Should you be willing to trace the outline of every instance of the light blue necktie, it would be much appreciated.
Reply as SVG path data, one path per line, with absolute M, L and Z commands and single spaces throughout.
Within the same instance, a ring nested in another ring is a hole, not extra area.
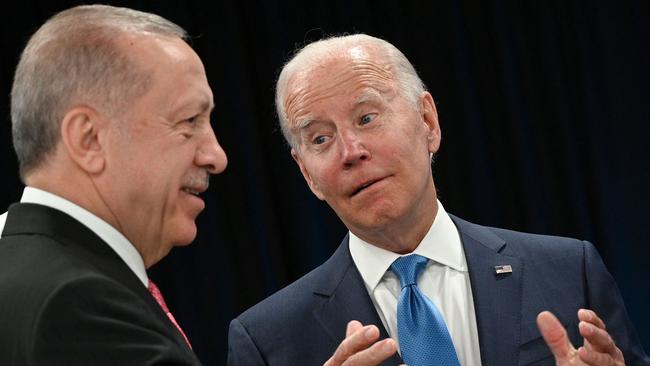
M 406 364 L 412 366 L 460 365 L 453 344 L 442 315 L 435 305 L 420 291 L 416 284 L 419 273 L 425 268 L 428 259 L 419 255 L 413 254 L 398 258 L 391 266 L 392 271 L 399 277 L 402 288 L 397 307 L 397 324 L 401 355 Z

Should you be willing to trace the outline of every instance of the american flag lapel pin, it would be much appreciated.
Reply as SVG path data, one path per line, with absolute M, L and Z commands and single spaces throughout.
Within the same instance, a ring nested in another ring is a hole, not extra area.
M 512 266 L 510 265 L 498 265 L 494 267 L 496 275 L 497 274 L 501 274 L 512 273 Z

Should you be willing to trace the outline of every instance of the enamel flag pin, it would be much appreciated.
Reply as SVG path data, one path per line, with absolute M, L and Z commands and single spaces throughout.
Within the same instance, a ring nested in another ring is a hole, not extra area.
M 498 265 L 494 267 L 496 274 L 501 274 L 512 273 L 512 269 L 511 265 Z

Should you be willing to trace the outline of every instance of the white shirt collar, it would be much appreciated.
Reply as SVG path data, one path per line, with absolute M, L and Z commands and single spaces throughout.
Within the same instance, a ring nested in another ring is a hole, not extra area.
M 34 203 L 50 207 L 66 213 L 87 227 L 97 235 L 110 246 L 136 275 L 145 286 L 148 286 L 148 278 L 142 257 L 130 241 L 121 233 L 108 223 L 92 213 L 78 205 L 57 195 L 47 192 L 43 190 L 27 186 L 24 190 L 20 203 Z
M 459 234 L 456 227 L 440 202 L 438 201 L 438 208 L 436 216 L 428 232 L 413 253 L 417 254 L 461 272 L 467 271 L 467 265 Z M 368 290 L 372 292 L 378 284 L 392 263 L 401 255 L 378 247 L 366 242 L 350 231 L 349 236 L 349 245 L 351 256 L 361 275 Z

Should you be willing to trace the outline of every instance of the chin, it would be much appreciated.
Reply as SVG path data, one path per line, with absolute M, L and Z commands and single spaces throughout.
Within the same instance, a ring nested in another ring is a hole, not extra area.
M 190 223 L 188 223 L 179 228 L 176 232 L 175 239 L 173 240 L 174 246 L 187 246 L 193 242 L 197 235 L 197 227 L 193 221 Z
M 388 199 L 383 198 L 356 210 L 362 214 L 357 216 L 355 221 L 371 226 L 383 225 L 397 217 L 401 216 L 400 214 L 405 211 L 402 205 L 396 203 Z
M 391 219 L 384 215 L 365 212 L 362 217 L 350 217 L 341 220 L 345 223 L 347 227 L 354 227 L 361 230 L 366 231 L 375 231 L 385 226 L 389 223 Z

